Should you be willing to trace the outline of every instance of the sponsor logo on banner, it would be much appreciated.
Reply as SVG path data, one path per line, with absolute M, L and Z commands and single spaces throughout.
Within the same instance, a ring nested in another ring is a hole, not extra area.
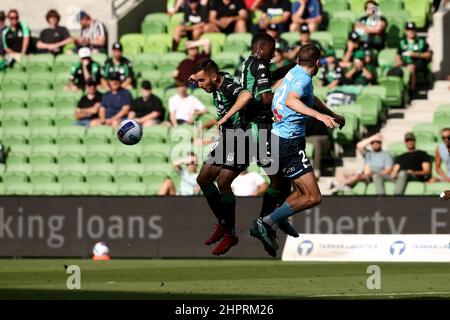
M 282 260 L 287 261 L 372 261 L 388 262 L 390 261 L 431 262 L 450 262 L 450 252 L 449 247 L 450 239 L 450 235 L 413 234 L 403 235 L 369 234 L 302 234 L 304 241 L 297 238 L 288 237 L 282 254 Z

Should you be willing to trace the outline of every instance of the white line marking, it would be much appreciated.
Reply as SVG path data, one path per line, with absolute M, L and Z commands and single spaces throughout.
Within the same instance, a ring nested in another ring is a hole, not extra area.
M 317 295 L 307 296 L 310 297 L 344 297 L 371 296 L 375 296 L 373 297 L 380 296 L 398 296 L 419 295 L 431 295 L 446 294 L 450 294 L 450 292 L 408 292 L 410 293 L 400 292 L 402 293 L 396 292 L 398 293 L 374 293 L 368 294 L 370 293 L 352 294 L 337 294 L 321 295 Z

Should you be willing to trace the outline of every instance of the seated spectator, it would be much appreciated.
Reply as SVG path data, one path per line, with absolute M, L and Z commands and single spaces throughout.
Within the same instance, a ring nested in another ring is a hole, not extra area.
M 441 130 L 441 135 L 443 142 L 440 144 L 438 146 L 435 153 L 435 169 L 438 176 L 431 179 L 430 182 L 450 182 L 450 127 Z
M 226 34 L 243 32 L 247 32 L 247 24 L 248 14 L 245 8 L 242 0 L 211 0 L 210 6 L 209 19 L 209 23 L 205 27 L 205 32 L 221 32 Z
M 427 43 L 424 38 L 417 36 L 415 22 L 407 22 L 405 29 L 405 37 L 400 40 L 400 41 L 396 58 L 396 67 L 399 68 L 406 66 L 410 72 L 411 77 L 410 82 L 410 87 L 413 91 L 416 87 L 416 73 L 421 72 L 423 73 L 427 71 L 427 66 L 432 57 L 432 53 L 429 48 Z
M 172 50 L 176 51 L 180 42 L 182 37 L 187 36 L 188 40 L 199 40 L 201 35 L 204 33 L 204 29 L 208 21 L 208 11 L 207 7 L 200 4 L 200 0 L 188 0 L 188 4 L 184 10 L 184 18 L 182 24 L 176 27 L 174 31 L 173 43 Z
M 180 175 L 181 179 L 178 191 L 176 189 L 174 182 L 168 177 L 163 183 L 158 194 L 161 195 L 176 195 L 185 196 L 200 195 L 200 188 L 196 181 L 198 174 L 197 158 L 195 154 L 191 152 L 186 158 L 179 160 L 173 162 L 173 166 L 176 172 Z
M 136 99 L 132 102 L 130 111 L 128 117 L 130 119 L 134 119 L 139 122 L 143 126 L 149 126 L 159 124 L 164 120 L 164 109 L 161 99 L 152 93 L 152 86 L 150 81 L 144 80 L 141 85 L 141 97 Z
M 19 14 L 17 10 L 13 9 L 8 12 L 9 26 L 3 29 L 2 36 L 2 42 L 3 48 L 6 54 L 7 54 L 17 61 L 20 61 L 22 55 L 30 54 L 31 48 L 30 42 L 31 32 L 29 28 L 25 22 L 19 20 Z
M 174 127 L 183 124 L 193 124 L 197 117 L 207 112 L 207 110 L 203 104 L 195 96 L 189 95 L 187 88 L 185 83 L 177 82 L 177 89 L 178 93 L 171 97 L 170 97 L 168 102 L 170 115 L 170 124 Z
M 306 142 L 312 144 L 314 148 L 313 161 L 313 166 L 316 177 L 319 178 L 321 174 L 322 159 L 324 155 L 329 154 L 334 144 L 334 140 L 333 136 L 332 131 L 328 129 L 324 123 L 319 121 L 314 118 L 309 118 L 306 123 L 305 132 Z
M 97 91 L 96 81 L 93 79 L 88 79 L 86 86 L 86 93 L 79 101 L 77 107 L 75 111 L 75 116 L 78 125 L 82 125 L 88 127 L 93 119 L 99 118 L 98 117 L 99 110 L 101 105 L 102 95 L 101 93 Z
M 359 57 L 364 56 L 364 60 L 366 64 L 373 63 L 371 56 L 370 50 L 367 48 L 367 44 L 362 43 L 360 40 L 360 36 L 355 31 L 350 32 L 346 47 L 344 51 L 344 56 L 340 62 L 340 66 L 344 68 L 351 67 L 353 60 L 357 55 Z
M 175 14 L 175 13 L 182 12 L 187 5 L 188 0 L 178 0 L 174 1 L 173 7 L 168 7 L 167 10 L 168 15 L 171 16 Z M 209 0 L 201 0 L 199 1 L 201 6 L 208 7 L 209 3 L 208 4 Z M 169 2 L 170 2 L 169 0 L 168 4 L 169 6 Z
M 73 91 L 77 91 L 78 89 L 85 90 L 85 85 L 88 79 L 93 79 L 96 83 L 97 86 L 100 82 L 101 74 L 101 65 L 91 59 L 91 50 L 87 47 L 79 49 L 78 53 L 81 60 L 71 67 L 69 80 L 66 88 Z
M 342 83 L 343 77 L 343 71 L 339 64 L 339 63 L 336 57 L 333 49 L 326 50 L 324 55 L 325 59 L 325 64 L 322 65 L 318 75 L 319 79 L 320 86 L 327 87 L 331 89 L 337 87 Z
M 289 45 L 287 41 L 284 39 L 280 37 L 280 34 L 276 25 L 271 24 L 266 28 L 266 33 L 272 36 L 275 40 L 275 48 L 280 50 L 281 51 L 283 56 L 287 53 L 289 49 Z
M 299 31 L 300 26 L 304 23 L 306 23 L 311 31 L 316 31 L 318 30 L 323 18 L 322 15 L 322 10 L 320 0 L 298 0 L 292 4 L 292 22 L 290 26 L 290 31 Z
M 6 20 L 6 16 L 4 11 L 0 11 L 0 37 L 2 37 L 3 31 L 6 27 L 5 20 Z M 3 45 L 3 41 L 4 40 L 0 39 L 0 56 L 2 56 L 6 53 L 5 52 Z
M 382 142 L 383 138 L 381 134 L 376 134 L 361 141 L 357 145 L 357 149 L 363 156 L 365 161 L 368 165 L 368 174 L 371 175 L 373 181 L 375 186 L 376 194 L 379 195 L 385 195 L 384 181 L 390 181 L 390 174 L 392 170 L 393 162 L 392 156 L 387 152 L 382 150 Z M 371 150 L 366 147 L 370 144 Z
M 64 46 L 68 44 L 73 42 L 69 32 L 65 27 L 59 25 L 60 20 L 60 16 L 57 11 L 53 9 L 47 12 L 46 19 L 49 25 L 49 28 L 44 29 L 40 34 L 39 40 L 36 46 L 39 53 L 52 53 L 56 55 L 62 53 Z
M 277 29 L 280 34 L 284 32 L 288 31 L 289 23 L 291 15 L 291 4 L 289 0 L 266 0 L 261 8 L 263 14 L 260 19 L 259 26 L 261 31 L 265 31 L 271 25 Z
M 290 51 L 287 55 L 289 59 L 294 60 L 297 58 L 298 50 L 299 52 L 300 47 L 306 44 L 313 44 L 318 47 L 321 51 L 323 54 L 323 49 L 320 43 L 320 42 L 317 41 L 313 39 L 311 39 L 310 32 L 309 28 L 307 24 L 302 24 L 300 28 L 300 35 L 299 40 L 296 44 L 296 46 L 292 49 Z
M 108 79 L 111 73 L 119 73 L 120 76 L 121 86 L 126 89 L 131 90 L 133 87 L 134 80 L 134 76 L 133 67 L 131 61 L 122 55 L 123 50 L 122 46 L 119 42 L 115 42 L 112 47 L 112 56 L 106 60 L 102 70 L 102 86 L 106 88 L 108 87 L 108 82 L 104 79 Z
M 191 41 L 186 42 L 187 58 L 181 61 L 176 70 L 174 70 L 173 75 L 175 82 L 186 83 L 193 72 L 194 67 L 200 60 L 205 59 L 210 57 L 210 47 L 211 45 L 209 39 L 201 39 L 203 40 Z M 199 49 L 202 45 L 204 49 L 201 53 Z
M 129 91 L 121 87 L 120 79 L 120 75 L 117 73 L 111 73 L 108 81 L 110 90 L 103 95 L 99 112 L 99 118 L 92 120 L 90 126 L 108 125 L 117 128 L 121 121 L 125 120 L 129 112 L 132 101 L 132 97 Z
M 427 153 L 421 150 L 416 150 L 416 142 L 415 135 L 410 132 L 405 134 L 405 141 L 407 152 L 397 157 L 395 160 L 394 166 L 391 173 L 391 178 L 396 179 L 395 184 L 395 195 L 403 195 L 408 181 L 418 181 L 425 182 L 430 179 L 431 171 L 431 160 Z
M 376 77 L 376 71 L 372 64 L 366 64 L 364 60 L 364 56 L 360 55 L 356 55 L 350 68 L 350 69 L 345 72 L 345 78 L 344 83 L 351 85 L 361 85 L 365 86 L 366 85 L 375 83 Z
M 74 38 L 77 49 L 84 47 L 90 47 L 93 53 L 107 53 L 107 32 L 105 27 L 103 23 L 95 19 L 92 19 L 85 11 L 81 11 L 79 15 L 79 20 L 81 27 L 81 35 Z
M 245 196 L 243 197 L 252 196 L 259 196 L 264 194 L 267 188 L 267 184 L 263 177 L 259 174 L 255 172 L 249 172 L 246 170 L 244 170 L 234 179 L 231 185 L 232 190 L 235 196 Z
M 290 62 L 290 61 L 284 58 L 282 50 L 278 49 L 276 49 L 274 55 L 273 63 L 270 64 L 270 70 L 273 71 L 282 67 L 287 66 Z
M 372 181 L 375 183 L 376 193 L 379 195 L 385 194 L 384 185 L 384 180 L 391 180 L 390 173 L 392 172 L 393 160 L 389 153 L 382 150 L 382 142 L 383 138 L 381 134 L 376 134 L 368 138 L 361 140 L 357 145 L 357 150 L 364 156 L 364 166 L 362 172 L 358 173 L 348 171 L 346 172 L 341 171 L 336 174 L 337 180 L 332 182 L 330 189 L 345 191 L 348 190 L 356 184 L 356 183 L 361 181 L 367 183 Z M 370 143 L 371 149 L 367 148 Z
M 366 44 L 369 49 L 382 50 L 385 46 L 385 40 L 387 21 L 385 17 L 380 15 L 380 10 L 376 2 L 372 0 L 369 0 L 365 2 L 364 8 L 366 12 L 366 15 L 360 18 L 356 24 L 354 29 L 360 36 L 362 42 Z

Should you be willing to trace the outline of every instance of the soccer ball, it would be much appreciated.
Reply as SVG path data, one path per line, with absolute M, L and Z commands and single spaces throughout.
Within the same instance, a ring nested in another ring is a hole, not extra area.
M 127 145 L 133 145 L 137 143 L 141 140 L 143 131 L 141 125 L 135 120 L 125 119 L 127 120 L 122 121 L 119 126 L 117 130 L 117 136 L 119 140 L 123 143 Z
M 93 248 L 93 255 L 96 256 L 104 256 L 109 254 L 109 248 L 105 242 L 99 242 L 95 244 Z

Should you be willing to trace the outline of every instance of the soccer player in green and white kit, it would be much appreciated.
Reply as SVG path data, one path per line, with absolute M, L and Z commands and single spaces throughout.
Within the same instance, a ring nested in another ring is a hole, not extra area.
M 270 184 L 264 195 L 262 207 L 260 214 L 261 218 L 272 212 L 279 204 L 283 203 L 286 198 L 290 193 L 291 185 L 289 180 L 276 175 L 277 170 L 271 170 L 273 164 L 270 160 L 269 142 L 273 115 L 271 107 L 273 97 L 272 86 L 272 75 L 269 66 L 270 62 L 274 55 L 275 47 L 275 41 L 271 35 L 261 33 L 255 36 L 252 41 L 252 54 L 242 63 L 241 74 L 241 83 L 247 90 L 251 92 L 254 98 L 252 102 L 241 111 L 244 123 L 248 124 L 252 132 L 253 141 L 257 147 L 257 164 L 261 167 L 265 169 L 270 179 Z M 298 231 L 297 233 L 287 219 L 277 225 L 283 232 L 294 237 L 298 237 Z M 276 255 L 276 252 L 269 247 L 264 247 L 271 257 Z M 225 121 L 232 114 L 232 110 L 220 121 Z M 290 69 L 286 68 L 286 72 Z
M 222 240 L 212 252 L 215 255 L 220 255 L 225 253 L 232 247 L 238 243 L 238 239 L 235 233 L 235 207 L 236 201 L 231 188 L 231 183 L 248 165 L 245 155 L 243 163 L 237 151 L 239 146 L 233 143 L 236 137 L 236 130 L 241 129 L 243 124 L 239 112 L 221 122 L 221 135 L 215 142 L 200 170 L 197 181 L 210 207 L 218 221 L 214 233 L 204 244 L 209 245 Z M 214 61 L 207 59 L 199 62 L 188 82 L 196 82 L 199 88 L 213 94 L 213 98 L 219 119 L 222 120 L 230 109 L 239 110 L 246 106 L 253 98 L 252 94 L 243 88 L 237 79 L 229 74 L 220 72 L 217 65 Z M 232 148 L 229 147 L 230 138 L 232 142 Z M 217 180 L 218 187 L 213 183 Z

